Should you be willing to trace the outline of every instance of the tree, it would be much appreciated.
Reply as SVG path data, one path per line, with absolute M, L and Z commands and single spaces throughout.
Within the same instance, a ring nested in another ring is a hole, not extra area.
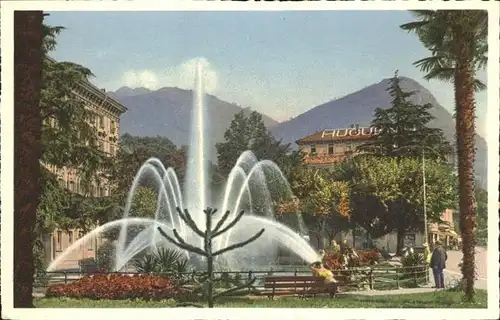
M 40 102 L 41 116 L 43 124 L 42 137 L 42 154 L 41 163 L 46 166 L 51 166 L 59 168 L 65 167 L 75 169 L 81 181 L 80 185 L 83 192 L 88 194 L 93 184 L 100 185 L 103 171 L 110 165 L 111 159 L 101 150 L 97 148 L 98 134 L 91 121 L 96 117 L 85 105 L 85 101 L 76 95 L 76 91 L 81 83 L 87 82 L 92 75 L 90 70 L 80 65 L 69 62 L 57 62 L 47 56 L 56 47 L 56 36 L 64 29 L 60 27 L 54 27 L 44 26 L 44 40 L 45 58 L 43 64 L 43 83 Z
M 465 281 L 465 297 L 467 301 L 472 301 L 474 297 L 475 265 L 475 250 L 476 212 L 474 168 L 475 156 L 474 140 L 475 136 L 475 91 L 483 90 L 487 87 L 475 77 L 477 70 L 485 68 L 487 64 L 488 40 L 488 12 L 481 10 L 424 10 L 412 12 L 418 21 L 408 23 L 401 26 L 403 30 L 416 33 L 424 47 L 431 52 L 431 56 L 413 63 L 425 73 L 425 78 L 453 82 L 455 92 L 456 144 L 458 163 L 460 229 L 463 242 L 463 258 L 462 271 Z
M 124 134 L 120 139 L 120 147 L 112 165 L 108 169 L 107 173 L 110 178 L 111 192 L 112 196 L 108 197 L 106 201 L 107 206 L 100 206 L 104 209 L 101 213 L 101 223 L 105 223 L 122 217 L 125 203 L 134 179 L 140 168 L 148 159 L 154 157 L 159 159 L 163 163 L 166 168 L 173 167 L 179 177 L 179 182 L 182 182 L 182 178 L 184 174 L 186 162 L 186 147 L 179 148 L 172 142 L 168 138 L 159 136 L 153 137 L 141 137 Z M 156 210 L 157 202 L 157 196 L 159 192 L 158 181 L 148 176 L 140 181 L 140 186 L 136 190 L 130 211 L 132 215 L 144 217 L 153 217 Z M 128 226 L 129 230 L 128 235 L 136 235 L 143 227 Z M 116 230 L 111 230 L 104 235 L 109 239 L 116 239 L 117 235 Z
M 180 208 L 177 208 L 179 216 L 193 232 L 200 236 L 204 241 L 204 248 L 199 248 L 189 244 L 181 237 L 175 229 L 173 231 L 174 238 L 168 235 L 159 226 L 158 229 L 161 235 L 179 248 L 199 255 L 205 257 L 207 265 L 207 289 L 205 293 L 209 308 L 214 308 L 214 298 L 225 295 L 250 286 L 256 281 L 255 277 L 244 284 L 228 290 L 219 293 L 214 295 L 213 290 L 213 280 L 214 282 L 213 267 L 214 257 L 218 256 L 224 253 L 244 246 L 256 240 L 266 231 L 263 229 L 245 241 L 233 244 L 227 247 L 214 252 L 212 246 L 212 242 L 214 238 L 226 232 L 236 225 L 237 222 L 243 217 L 244 211 L 242 211 L 230 222 L 224 228 L 223 226 L 230 214 L 230 210 L 225 212 L 217 224 L 213 227 L 212 218 L 218 209 L 208 208 L 204 210 L 206 221 L 206 226 L 205 231 L 201 231 L 192 218 L 187 209 L 182 212 Z
M 254 110 L 248 117 L 242 111 L 236 114 L 229 127 L 224 134 L 225 142 L 216 144 L 219 169 L 223 175 L 228 175 L 235 164 L 239 156 L 246 150 L 252 150 L 259 159 L 269 159 L 279 164 L 288 160 L 285 159 L 289 152 L 289 144 L 283 146 L 280 141 L 276 141 L 268 131 L 265 126 L 262 120 L 262 115 Z
M 349 186 L 346 182 L 340 181 L 333 181 L 327 176 L 318 178 L 316 188 L 310 194 L 306 202 L 307 212 L 314 217 L 316 221 L 317 229 L 321 235 L 327 235 L 330 243 L 338 233 L 351 228 L 350 205 L 350 191 Z
M 364 156 L 355 158 L 354 169 L 351 182 L 352 219 L 374 236 L 378 237 L 396 230 L 398 240 L 397 251 L 399 255 L 403 248 L 403 238 L 405 232 L 423 228 L 424 201 L 423 196 L 423 180 L 421 162 L 417 159 L 406 158 L 398 159 L 387 157 Z M 426 164 L 426 209 L 428 221 L 440 221 L 441 213 L 447 208 L 454 208 L 456 199 L 456 181 L 450 165 L 437 161 L 428 160 Z
M 175 168 L 181 182 L 184 174 L 186 158 L 186 148 L 177 148 L 175 144 L 165 137 L 140 137 L 124 134 L 120 139 L 120 146 L 113 165 L 110 169 L 111 182 L 112 186 L 113 194 L 119 194 L 124 199 L 132 184 L 133 180 L 139 169 L 149 158 L 153 157 L 157 158 L 164 164 L 166 168 L 171 167 Z M 148 186 L 148 181 L 144 181 L 143 184 Z
M 308 229 L 314 233 L 317 239 L 319 247 L 321 238 L 326 234 L 330 242 L 339 232 L 350 227 L 350 209 L 349 186 L 345 181 L 334 181 L 327 171 L 309 167 L 302 165 L 288 168 L 287 173 L 291 188 L 298 201 L 294 205 L 287 202 L 279 204 L 277 211 L 279 215 L 292 212 L 302 212 L 302 217 Z
M 428 111 L 434 107 L 430 104 L 420 105 L 414 104 L 408 100 L 416 92 L 407 92 L 402 89 L 397 70 L 394 77 L 389 80 L 390 85 L 387 90 L 392 98 L 390 109 L 376 108 L 372 125 L 381 132 L 371 140 L 359 146 L 357 150 L 379 155 L 397 157 L 415 157 L 420 158 L 425 153 L 426 158 L 435 159 L 445 159 L 446 155 L 451 153 L 451 149 L 443 134 L 442 130 L 437 128 L 430 128 L 426 125 L 435 118 Z
M 154 218 L 157 210 L 158 197 L 158 193 L 148 187 L 140 186 L 136 188 L 134 196 L 133 196 L 129 214 L 135 217 L 139 217 Z M 115 220 L 123 218 L 124 206 L 116 205 L 122 201 L 126 201 L 120 196 L 116 195 L 111 197 L 101 199 L 100 206 L 94 206 L 95 210 L 94 211 L 88 210 L 88 212 L 92 212 L 96 218 L 93 219 L 99 219 L 100 223 L 103 224 Z M 142 231 L 146 227 L 131 225 L 127 225 L 127 233 L 128 237 L 127 241 L 132 239 Z M 110 240 L 118 240 L 119 228 L 115 229 L 111 229 L 104 233 L 104 237 Z M 78 212 L 76 209 L 74 212 Z
M 42 151 L 40 142 L 42 122 L 40 108 L 40 99 L 42 82 L 43 36 L 43 11 L 15 11 L 14 16 L 14 75 L 14 98 L 15 104 L 14 129 L 14 177 L 14 209 L 16 213 L 14 224 L 14 308 L 33 308 L 32 288 L 34 276 L 33 245 L 36 220 L 36 212 L 39 202 L 40 188 L 39 181 L 41 173 L 39 163 Z
M 56 175 L 42 166 L 41 169 L 41 184 L 43 188 L 41 193 L 40 202 L 38 206 L 36 216 L 37 220 L 36 229 L 36 234 L 40 235 L 53 230 L 58 226 L 65 225 L 70 225 L 74 221 L 61 213 L 66 211 L 70 207 L 71 199 L 71 195 L 69 191 L 61 187 Z
M 49 218 L 52 223 L 51 227 L 59 226 L 63 228 L 71 228 L 78 223 L 63 214 L 71 211 L 65 209 L 74 207 L 67 202 L 87 201 L 86 205 L 89 206 L 87 199 L 90 194 L 91 184 L 101 184 L 102 172 L 111 164 L 111 159 L 102 151 L 97 148 L 98 137 L 91 120 L 95 115 L 85 107 L 85 102 L 75 94 L 80 84 L 87 81 L 92 75 L 90 70 L 80 65 L 69 62 L 56 62 L 47 55 L 56 48 L 56 37 L 65 28 L 43 25 L 43 32 L 43 70 L 40 103 L 40 114 L 42 121 L 40 167 L 44 173 L 42 182 L 45 186 L 42 193 L 42 202 L 37 214 L 39 221 Z M 72 196 L 70 191 L 58 186 L 56 177 L 47 171 L 48 167 L 57 168 L 67 167 L 76 170 L 80 179 L 81 192 L 86 196 Z M 45 227 L 37 230 L 47 230 Z M 64 196 L 70 198 L 64 200 Z

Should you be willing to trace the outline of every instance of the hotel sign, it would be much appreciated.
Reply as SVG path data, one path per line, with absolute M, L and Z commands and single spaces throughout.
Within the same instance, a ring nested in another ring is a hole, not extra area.
M 353 136 L 351 137 L 358 136 L 371 136 L 379 134 L 380 130 L 376 128 L 372 127 L 367 128 L 365 127 L 361 128 L 360 126 L 360 128 L 356 128 L 336 129 L 325 129 L 322 134 L 321 138 L 330 137 L 344 137 Z

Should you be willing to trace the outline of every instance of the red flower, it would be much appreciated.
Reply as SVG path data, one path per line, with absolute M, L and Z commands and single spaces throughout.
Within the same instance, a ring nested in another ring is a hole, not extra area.
M 50 286 L 47 290 L 46 297 L 63 297 L 97 299 L 114 299 L 112 300 L 136 298 L 148 300 L 157 299 L 166 299 L 173 298 L 182 293 L 182 289 L 170 279 L 165 277 L 154 275 L 144 275 L 140 276 L 115 274 L 95 274 L 85 276 L 69 284 L 58 284 Z

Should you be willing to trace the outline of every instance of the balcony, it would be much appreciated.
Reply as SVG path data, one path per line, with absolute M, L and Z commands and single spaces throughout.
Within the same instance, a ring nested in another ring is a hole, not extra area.
M 310 165 L 324 165 L 337 163 L 342 161 L 348 156 L 344 154 L 331 154 L 323 153 L 321 154 L 310 154 L 306 155 L 304 159 L 304 163 Z

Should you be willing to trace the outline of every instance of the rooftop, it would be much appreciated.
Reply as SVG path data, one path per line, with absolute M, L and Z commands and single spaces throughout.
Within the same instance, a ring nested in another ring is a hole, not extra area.
M 317 132 L 311 135 L 296 141 L 296 143 L 300 145 L 304 144 L 317 143 L 325 143 L 342 141 L 347 140 L 366 140 L 378 134 L 379 130 L 373 127 L 358 127 L 356 128 L 327 129 L 325 129 Z

